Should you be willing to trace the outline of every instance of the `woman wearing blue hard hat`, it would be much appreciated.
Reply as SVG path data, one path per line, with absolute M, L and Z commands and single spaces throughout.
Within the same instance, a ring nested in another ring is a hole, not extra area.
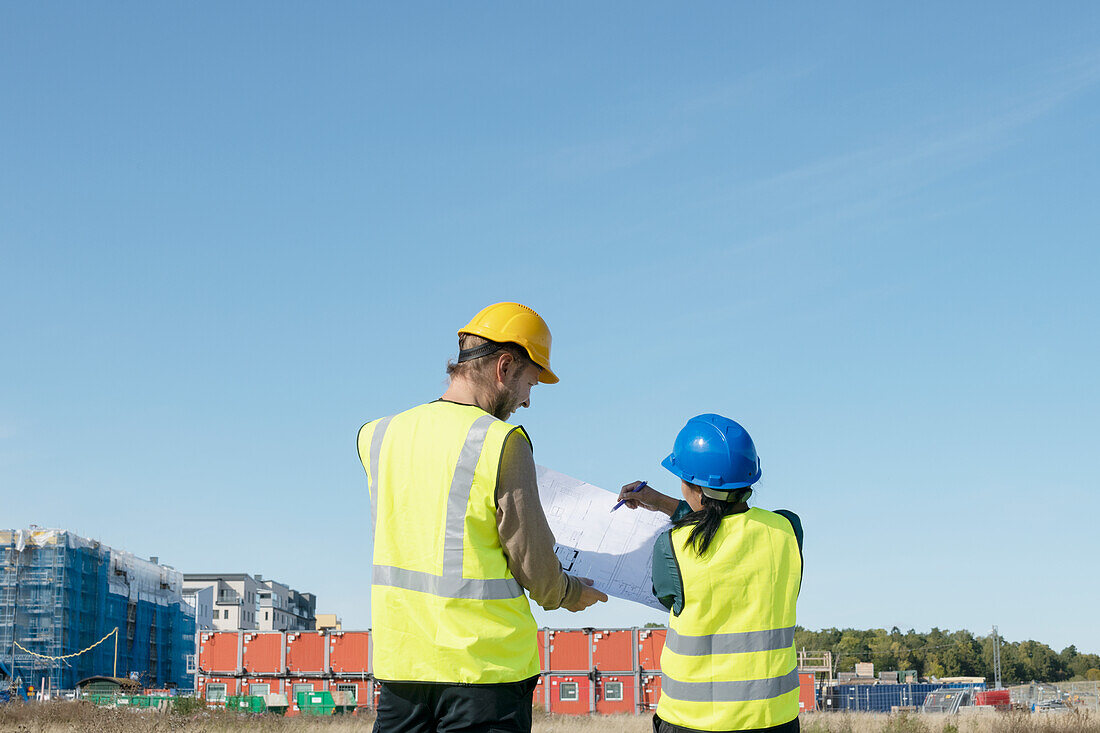
M 737 422 L 712 413 L 692 418 L 676 437 L 672 452 L 661 464 L 680 479 L 684 501 L 678 501 L 636 481 L 623 487 L 619 497 L 627 507 L 661 511 L 672 517 L 673 528 L 659 536 L 653 551 L 653 590 L 659 601 L 670 610 L 669 629 L 661 659 L 662 693 L 654 719 L 656 733 L 703 731 L 791 733 L 798 730 L 799 684 L 794 643 L 795 609 L 802 573 L 802 526 L 796 514 L 782 510 L 774 512 L 748 506 L 747 501 L 762 473 L 752 437 Z

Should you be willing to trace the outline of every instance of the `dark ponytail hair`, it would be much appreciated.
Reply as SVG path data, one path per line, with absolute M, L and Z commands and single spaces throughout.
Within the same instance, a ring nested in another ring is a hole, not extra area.
M 692 546 L 698 556 L 702 556 L 708 549 L 724 517 L 737 512 L 736 507 L 750 496 L 752 492 L 752 488 L 746 488 L 738 491 L 731 497 L 732 501 L 721 501 L 705 495 L 702 496 L 702 509 L 690 513 L 673 523 L 675 528 L 694 525 L 688 537 L 687 544 Z

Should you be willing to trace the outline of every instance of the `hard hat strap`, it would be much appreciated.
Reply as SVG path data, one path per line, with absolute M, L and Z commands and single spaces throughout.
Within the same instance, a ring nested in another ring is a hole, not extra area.
M 703 486 L 699 486 L 703 494 L 706 496 L 719 501 L 737 503 L 751 495 L 752 491 L 749 487 L 734 489 L 726 491 L 718 490 Z
M 462 363 L 483 357 L 493 353 L 501 349 L 504 344 L 490 341 L 473 348 L 460 350 L 456 363 Z

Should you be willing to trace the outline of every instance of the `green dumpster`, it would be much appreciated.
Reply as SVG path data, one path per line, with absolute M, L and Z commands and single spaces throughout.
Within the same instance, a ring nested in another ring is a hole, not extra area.
M 152 697 L 145 695 L 135 695 L 130 698 L 130 707 L 138 709 L 146 709 L 150 707 L 152 703 Z
M 132 696 L 123 695 L 119 695 L 115 697 L 115 707 L 130 707 L 131 705 Z
M 325 716 L 332 715 L 334 711 L 334 705 L 330 694 L 326 691 L 315 691 L 313 692 L 303 691 L 297 693 L 296 702 L 301 714 L 305 715 L 320 716 Z
M 296 699 L 297 705 L 302 715 L 323 716 L 333 715 L 336 707 L 331 693 L 327 691 L 320 691 L 310 692 L 305 691 L 297 693 Z
M 263 713 L 267 710 L 264 697 L 260 695 L 241 695 L 239 696 L 228 696 L 226 699 L 226 709 L 243 713 Z
M 300 711 L 306 715 L 312 715 L 325 716 L 329 715 L 351 713 L 355 711 L 356 705 L 354 694 L 349 692 L 313 691 L 315 692 L 299 692 L 296 699 Z

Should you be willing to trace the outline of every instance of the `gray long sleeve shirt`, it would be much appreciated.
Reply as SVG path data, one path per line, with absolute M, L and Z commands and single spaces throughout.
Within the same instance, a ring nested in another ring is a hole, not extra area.
M 555 540 L 540 502 L 532 450 L 529 441 L 517 430 L 509 434 L 502 455 L 496 492 L 498 534 L 512 574 L 533 600 L 547 611 L 574 604 L 579 598 L 582 590 L 581 580 L 564 572 L 554 550 Z

